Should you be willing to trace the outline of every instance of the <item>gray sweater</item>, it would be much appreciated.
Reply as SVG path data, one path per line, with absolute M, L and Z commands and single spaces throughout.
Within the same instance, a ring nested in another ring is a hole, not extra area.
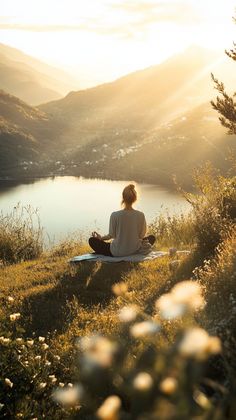
M 124 209 L 119 211 L 113 212 L 110 217 L 109 230 L 109 234 L 113 239 L 110 249 L 113 256 L 124 256 L 131 255 L 135 253 L 148 253 L 151 247 L 148 241 L 142 241 L 146 233 L 146 222 L 144 214 L 140 211 L 133 209 L 130 210 Z

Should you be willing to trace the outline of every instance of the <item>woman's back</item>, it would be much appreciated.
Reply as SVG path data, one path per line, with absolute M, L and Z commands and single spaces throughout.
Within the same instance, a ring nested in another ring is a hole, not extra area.
M 144 237 L 146 233 L 146 222 L 144 214 L 140 211 L 133 209 L 132 206 L 137 199 L 137 193 L 133 184 L 130 184 L 125 187 L 122 193 L 122 205 L 124 205 L 124 209 L 112 213 L 110 218 L 109 231 L 109 235 L 102 236 L 96 232 L 93 232 L 91 238 L 89 238 L 89 243 L 91 247 L 96 253 L 109 256 L 120 257 L 131 255 L 135 253 L 141 253 L 146 254 L 151 251 L 151 247 L 155 241 L 155 238 L 152 234 L 145 238 Z M 114 240 L 110 243 L 104 241 L 112 239 Z
M 145 235 L 146 231 L 146 224 L 145 217 L 143 213 L 137 210 L 133 209 L 124 209 L 112 213 L 110 219 L 109 233 L 114 239 L 111 244 L 111 252 L 113 256 L 121 256 L 130 255 L 138 251 L 142 244 L 142 240 Z

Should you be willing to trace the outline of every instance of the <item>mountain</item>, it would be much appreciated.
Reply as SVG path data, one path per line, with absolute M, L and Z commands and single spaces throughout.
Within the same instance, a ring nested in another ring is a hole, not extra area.
M 22 146 L 26 153 L 28 148 L 35 156 L 25 159 L 18 153 L 18 170 L 14 169 L 14 174 L 31 176 L 68 175 L 117 179 L 133 179 L 143 182 L 172 185 L 173 173 L 187 188 L 192 186 L 191 174 L 194 168 L 208 160 L 221 170 L 226 171 L 230 165 L 227 159 L 228 147 L 235 149 L 235 137 L 227 136 L 219 122 L 217 113 L 211 109 L 210 100 L 216 96 L 210 77 L 210 71 L 214 71 L 216 77 L 223 77 L 229 69 L 218 54 L 197 48 L 192 48 L 179 55 L 173 57 L 160 65 L 133 73 L 114 82 L 77 92 L 71 92 L 63 99 L 47 103 L 34 108 L 17 99 L 5 94 L 3 104 L 0 108 L 0 112 L 4 119 L 3 126 L 9 127 L 12 137 L 6 141 L 6 128 L 4 132 L 4 141 L 5 153 L 7 144 L 13 144 L 13 126 L 17 128 Z M 3 173 L 11 176 L 11 166 Z M 236 73 L 229 79 L 236 84 Z
M 81 144 L 76 148 L 67 148 L 66 152 L 62 150 L 61 145 L 58 141 L 61 132 L 65 132 L 67 128 L 66 123 L 57 124 L 52 116 L 34 107 L 28 105 L 19 99 L 0 91 L 0 175 L 13 177 L 67 175 L 108 178 L 113 179 L 130 179 L 173 187 L 172 176 L 176 175 L 179 182 L 186 188 L 192 188 L 192 170 L 208 160 L 224 172 L 231 166 L 227 161 L 228 153 L 228 148 L 236 152 L 235 136 L 227 136 L 223 127 L 220 126 L 216 112 L 212 109 L 209 103 L 203 104 L 168 122 L 161 124 L 142 133 L 133 133 L 133 142 L 122 146 L 119 141 L 109 142 L 101 144 L 100 138 L 87 143 Z
M 30 170 L 36 174 L 42 175 L 44 168 L 48 166 L 50 162 L 49 155 L 49 151 L 55 149 L 56 140 L 58 135 L 58 131 L 62 130 L 62 126 L 55 126 L 53 121 L 42 111 L 25 103 L 18 98 L 0 90 L 0 176 L 6 175 L 11 176 L 21 175 L 26 175 Z
M 186 188 L 191 188 L 193 183 L 193 171 L 198 167 L 208 161 L 225 174 L 230 167 L 229 156 L 230 150 L 236 153 L 236 136 L 228 136 L 219 122 L 217 114 L 211 107 L 210 103 L 205 103 L 187 112 L 178 118 L 162 124 L 157 128 L 148 130 L 138 138 L 134 139 L 133 144 L 120 146 L 116 143 L 105 143 L 101 146 L 95 142 L 81 146 L 78 150 L 74 150 L 64 160 L 65 173 L 72 175 L 80 174 L 86 177 L 96 177 L 118 179 L 128 179 L 173 187 L 173 176 L 175 175 L 179 183 Z
M 11 96 L 3 91 L 0 91 L 0 158 L 1 172 L 11 169 L 14 170 L 14 168 L 22 164 L 26 160 L 38 159 L 38 153 L 39 145 L 37 139 L 35 138 L 27 127 L 28 123 L 30 126 L 34 122 L 42 121 L 44 115 L 41 111 L 37 111 L 24 103 L 17 98 Z
M 213 70 L 218 76 L 218 69 L 222 69 L 222 56 L 218 53 L 196 47 L 192 47 L 159 65 L 130 74 L 115 81 L 92 88 L 76 92 L 71 92 L 63 99 L 45 104 L 40 108 L 54 117 L 57 121 L 66 121 L 67 131 L 61 135 L 58 140 L 63 146 L 64 150 L 78 147 L 82 144 L 96 143 L 96 145 L 106 143 L 116 143 L 121 146 L 131 145 L 137 141 L 146 131 L 159 126 L 160 124 L 170 120 L 203 103 L 215 96 L 210 74 Z M 236 75 L 230 78 L 236 82 Z
M 175 176 L 178 183 L 182 184 L 185 188 L 191 188 L 193 181 L 193 173 L 196 168 L 209 162 L 223 173 L 226 174 L 232 164 L 229 161 L 230 149 L 235 155 L 236 151 L 236 136 L 228 136 L 224 128 L 220 125 L 217 114 L 211 107 L 210 103 L 205 103 L 175 119 L 164 124 L 157 129 L 147 132 L 142 141 L 132 148 L 129 147 L 118 150 L 113 154 L 112 159 L 104 160 L 97 163 L 96 172 L 103 171 L 104 175 L 111 173 L 117 178 L 121 178 L 124 173 L 127 179 L 134 179 L 151 183 L 171 186 L 173 186 L 173 176 Z
M 46 102 L 60 98 L 66 94 L 71 90 L 75 88 L 76 84 L 72 77 L 60 70 L 50 66 L 36 59 L 25 54 L 18 50 L 0 43 L 0 88 L 32 105 L 36 105 L 40 103 Z

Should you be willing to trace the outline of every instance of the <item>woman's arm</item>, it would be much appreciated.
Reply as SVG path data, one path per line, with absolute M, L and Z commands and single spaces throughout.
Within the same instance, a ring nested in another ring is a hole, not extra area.
M 101 237 L 101 240 L 107 240 L 112 239 L 112 236 L 109 234 L 106 235 Z
M 106 234 L 107 238 L 111 239 L 116 237 L 116 222 L 115 213 L 113 212 L 110 217 L 109 226 L 109 232 L 107 236 Z
M 147 229 L 147 225 L 144 213 L 143 215 L 143 218 L 141 227 L 140 238 L 143 239 L 145 237 Z
M 104 241 L 107 240 L 109 240 L 115 237 L 115 226 L 114 213 L 112 213 L 110 217 L 109 226 L 109 233 L 106 235 L 102 236 L 98 233 L 95 231 L 96 232 L 92 232 L 92 236 Z
M 108 240 L 112 238 L 110 234 L 104 235 L 106 236 L 101 236 L 100 234 L 95 231 L 93 233 L 92 231 L 92 236 L 97 238 L 101 240 Z

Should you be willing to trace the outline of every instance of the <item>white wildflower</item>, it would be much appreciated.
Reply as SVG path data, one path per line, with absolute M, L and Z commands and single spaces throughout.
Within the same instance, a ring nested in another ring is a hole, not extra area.
M 1 336 L 0 339 L 0 343 L 5 345 L 9 344 L 11 340 L 9 339 L 11 338 L 7 338 L 3 336 Z
M 163 319 L 167 319 L 169 320 L 180 317 L 181 316 L 186 312 L 186 305 L 182 303 L 176 302 L 175 302 L 171 293 L 169 293 L 161 296 L 156 302 L 156 307 L 160 312 L 160 314 Z
M 42 360 L 41 359 L 41 357 L 42 356 L 39 355 L 35 356 L 35 360 L 38 361 Z
M 202 296 L 201 290 L 201 286 L 196 282 L 192 281 L 182 281 L 174 286 L 171 292 L 172 295 L 175 302 L 184 304 L 188 305 L 189 308 L 195 310 L 203 308 L 204 304 L 204 300 Z
M 221 351 L 221 347 L 220 340 L 216 337 L 210 337 L 207 332 L 203 329 L 197 327 L 191 329 L 186 332 L 182 340 L 179 345 L 179 350 L 182 355 L 188 357 L 192 357 L 201 360 L 205 360 L 209 355 L 218 353 Z
M 153 380 L 150 374 L 149 374 L 145 372 L 141 372 L 134 378 L 133 383 L 134 388 L 140 391 L 145 391 L 149 390 L 152 386 L 153 384 Z
M 42 349 L 45 350 L 47 350 L 49 347 L 49 345 L 45 343 L 42 344 Z
M 5 384 L 11 388 L 12 388 L 14 384 L 13 383 L 9 378 L 5 378 L 4 383 L 5 381 Z
M 39 385 L 39 389 L 44 389 L 47 385 L 47 383 L 45 382 L 41 382 Z
M 34 344 L 34 340 L 30 339 L 32 340 L 27 340 L 26 342 L 28 346 L 33 346 Z
M 176 379 L 172 377 L 166 377 L 160 384 L 160 390 L 164 393 L 168 395 L 170 395 L 174 393 L 176 391 L 177 387 L 178 384 Z
M 72 383 L 68 383 L 67 385 L 69 388 L 73 388 L 74 385 Z
M 134 305 L 128 305 L 130 306 L 126 306 L 121 309 L 118 315 L 121 322 L 131 322 L 135 320 L 137 316 L 137 307 Z
M 66 387 L 62 389 L 58 389 L 54 392 L 53 397 L 56 402 L 64 406 L 70 407 L 73 406 L 77 405 L 80 400 L 82 396 L 83 392 L 82 386 L 78 385 L 77 385 L 73 387 Z
M 41 336 L 38 337 L 39 342 L 44 342 L 45 341 L 45 337 Z
M 45 366 L 47 366 L 47 367 L 51 366 L 51 362 L 47 360 L 45 362 Z
M 2 410 L 4 406 L 4 404 L 0 403 L 0 410 Z
M 62 388 L 66 385 L 64 383 L 60 382 L 59 381 L 59 385 L 58 383 L 59 387 L 63 387 Z
M 23 340 L 22 338 L 16 338 L 16 341 L 18 344 L 22 344 Z
M 10 321 L 14 322 L 15 321 L 19 319 L 21 315 L 20 313 L 14 313 L 9 316 L 10 317 Z
M 54 359 L 58 361 L 60 361 L 60 356 L 58 355 L 54 355 Z
M 193 281 L 184 281 L 179 283 L 174 286 L 170 293 L 165 294 L 158 299 L 156 303 L 156 307 L 160 312 L 161 317 L 165 319 L 172 319 L 177 318 L 183 315 L 190 310 L 195 310 L 202 309 L 205 303 L 201 293 L 201 288 L 199 284 Z
M 217 354 L 221 352 L 222 348 L 220 339 L 217 337 L 209 337 L 208 344 L 208 352 L 211 354 Z
M 12 296 L 8 296 L 7 299 L 9 303 L 13 303 L 14 302 L 14 298 Z
M 119 397 L 114 395 L 115 396 L 111 396 L 106 399 L 97 411 L 96 414 L 99 419 L 106 420 L 114 420 L 118 419 L 118 413 L 121 407 L 121 401 Z
M 160 326 L 158 323 L 151 321 L 142 321 L 144 322 L 137 323 L 132 326 L 131 325 L 130 331 L 131 335 L 135 338 L 140 338 L 153 335 L 160 330 Z
M 93 335 L 95 336 L 85 337 L 80 340 L 78 344 L 80 348 L 84 354 L 84 361 L 90 364 L 96 364 L 101 366 L 105 368 L 110 367 L 113 361 L 115 355 L 117 351 L 118 347 L 117 343 L 113 342 L 106 338 L 98 335 Z
M 50 375 L 48 376 L 50 380 L 52 383 L 56 383 L 57 381 L 57 379 L 55 375 Z

